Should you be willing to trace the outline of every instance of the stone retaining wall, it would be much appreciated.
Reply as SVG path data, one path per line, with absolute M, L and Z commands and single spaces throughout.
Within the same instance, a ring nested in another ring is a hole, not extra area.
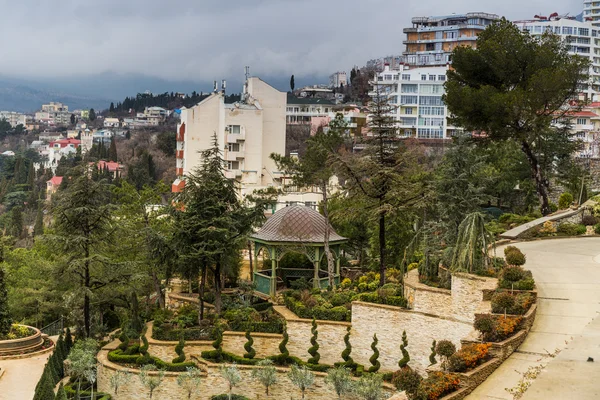
M 141 383 L 139 377 L 139 370 L 126 368 L 108 361 L 107 356 L 109 350 L 116 347 L 117 343 L 104 347 L 98 354 L 98 373 L 97 378 L 98 390 L 112 395 L 113 400 L 135 400 L 148 397 L 148 391 Z M 211 396 L 226 393 L 227 389 L 227 384 L 220 374 L 220 365 L 199 360 L 195 360 L 203 373 L 199 395 L 193 398 L 200 400 L 209 400 Z M 242 380 L 239 386 L 232 391 L 237 394 L 241 394 L 251 399 L 262 399 L 266 398 L 264 387 L 251 377 L 252 370 L 259 367 L 252 366 L 238 365 Z M 178 372 L 167 372 L 161 385 L 155 390 L 153 398 L 164 400 L 180 400 L 188 397 L 177 383 Z M 277 368 L 279 381 L 270 388 L 270 398 L 277 399 L 300 398 L 300 392 L 287 377 L 288 368 Z M 313 400 L 328 400 L 336 398 L 335 394 L 325 382 L 326 374 L 315 372 L 315 384 L 306 393 L 306 398 Z M 110 385 L 110 378 L 117 370 L 129 371 L 132 375 L 130 381 L 119 389 L 118 395 L 114 393 Z M 387 384 L 383 388 L 389 393 L 394 393 L 394 388 Z
M 482 291 L 488 289 L 493 289 L 497 287 L 497 279 L 482 277 L 461 273 L 456 273 L 452 275 L 452 294 L 453 316 L 457 319 L 472 324 L 474 321 L 474 315 L 477 313 L 489 312 L 489 304 L 482 302 L 483 296 Z
M 452 341 L 458 348 L 461 339 L 469 334 L 472 329 L 472 325 L 452 318 L 445 318 L 392 306 L 361 302 L 352 302 L 352 330 L 350 340 L 352 347 L 352 356 L 356 362 L 363 364 L 366 368 L 371 365 L 369 359 L 373 353 L 371 346 L 373 339 L 373 334 L 377 334 L 380 355 L 379 360 L 382 372 L 389 372 L 398 370 L 398 361 L 403 357 L 400 348 L 402 333 L 406 331 L 409 344 L 407 350 L 412 358 L 409 365 L 420 372 L 424 372 L 429 363 L 430 348 L 433 340 L 445 339 Z
M 25 337 L 16 339 L 4 340 L 0 340 L 0 358 L 8 356 L 18 355 L 22 353 L 32 353 L 41 348 L 44 342 L 41 331 L 38 329 L 30 326 L 22 325 L 34 331 L 32 335 Z
M 463 391 L 465 396 L 472 392 L 478 386 L 486 379 L 499 367 L 502 362 L 502 360 L 498 358 L 493 358 L 474 369 L 470 371 L 463 373 L 456 374 L 459 376 L 461 387 L 467 390 Z

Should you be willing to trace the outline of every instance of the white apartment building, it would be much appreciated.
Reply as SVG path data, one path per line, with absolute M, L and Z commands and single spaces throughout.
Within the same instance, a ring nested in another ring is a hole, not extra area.
M 591 22 L 595 26 L 600 26 L 600 0 L 584 0 L 583 19 Z
M 593 100 L 600 92 L 600 29 L 595 26 L 590 22 L 582 22 L 572 19 L 552 16 L 552 18 L 546 19 L 541 19 L 514 21 L 514 24 L 519 27 L 522 31 L 527 31 L 534 36 L 542 35 L 544 32 L 548 31 L 558 35 L 570 45 L 570 53 L 590 59 L 591 63 L 590 72 L 590 83 L 582 83 L 581 90 L 589 100 Z
M 51 103 L 42 105 L 41 111 L 35 112 L 35 121 L 42 122 L 53 125 L 65 125 L 70 124 L 70 120 L 71 114 L 68 109 L 68 106 L 58 102 L 49 102 Z
M 346 72 L 342 71 L 339 71 L 334 73 L 329 77 L 330 81 L 330 87 L 337 88 L 344 86 L 344 88 L 348 84 Z
M 391 70 L 388 65 L 384 65 L 384 71 L 376 75 L 376 81 L 372 83 L 378 86 L 380 92 L 388 96 L 390 103 L 396 105 L 396 115 L 400 137 L 414 137 L 418 139 L 448 139 L 456 133 L 457 129 L 447 123 L 448 110 L 442 100 L 448 67 L 428 67 L 410 68 L 404 64 L 400 70 Z
M 13 128 L 20 124 L 24 126 L 26 125 L 27 120 L 27 116 L 24 114 L 8 111 L 0 111 L 0 120 L 4 119 L 8 122 L 10 123 Z
M 200 152 L 212 147 L 213 137 L 215 134 L 226 164 L 225 176 L 239 182 L 240 195 L 244 196 L 256 190 L 272 186 L 283 187 L 285 175 L 278 170 L 276 164 L 270 157 L 271 153 L 285 154 L 286 116 L 286 93 L 277 90 L 258 78 L 252 76 L 245 83 L 242 101 L 231 104 L 225 103 L 225 91 L 216 91 L 195 106 L 181 109 L 181 118 L 177 130 L 176 170 L 177 178 L 171 187 L 174 192 L 180 191 L 185 184 L 185 176 L 201 166 L 202 160 Z M 278 207 L 293 204 L 306 204 L 318 202 L 321 196 L 313 192 L 286 192 L 278 198 Z

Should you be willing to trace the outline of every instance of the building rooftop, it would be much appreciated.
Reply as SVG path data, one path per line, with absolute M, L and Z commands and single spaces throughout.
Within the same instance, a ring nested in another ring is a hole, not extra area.
M 48 181 L 46 182 L 50 182 L 52 185 L 56 186 L 61 184 L 63 179 L 63 177 L 61 176 L 54 176 Z
M 302 105 L 302 104 L 311 105 L 313 104 L 318 105 L 335 105 L 335 103 L 329 100 L 321 98 L 309 97 L 297 97 L 293 95 L 288 93 L 287 98 L 287 105 L 293 104 L 297 104 Z

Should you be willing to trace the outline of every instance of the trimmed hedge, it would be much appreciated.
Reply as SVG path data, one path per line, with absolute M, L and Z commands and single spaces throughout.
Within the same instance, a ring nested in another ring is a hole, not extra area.
M 139 353 L 137 354 L 126 354 L 119 348 L 108 353 L 108 360 L 118 364 L 133 364 L 141 366 L 151 364 L 155 365 L 160 369 L 164 369 L 171 372 L 185 372 L 188 367 L 196 367 L 196 364 L 192 362 L 172 363 L 166 362 L 156 357 L 151 356 L 148 354 L 143 355 Z
M 221 395 L 216 395 L 211 397 L 211 400 L 228 400 L 230 399 L 228 394 L 219 394 Z M 235 394 L 231 394 L 231 400 L 250 400 L 250 399 L 244 396 Z
M 201 357 L 209 361 L 217 363 L 225 362 L 228 363 L 234 363 L 244 365 L 257 365 L 262 359 L 255 358 L 251 359 L 244 358 L 232 353 L 217 350 L 201 351 Z M 280 366 L 289 366 L 295 364 L 299 366 L 305 366 L 312 371 L 321 372 L 325 372 L 332 367 L 326 364 L 311 364 L 303 361 L 296 357 L 283 354 L 279 354 L 279 355 L 267 357 L 267 359 L 272 360 L 275 365 Z
M 111 400 L 112 398 L 113 397 L 109 394 L 100 392 L 94 392 L 94 398 L 97 400 Z M 76 394 L 76 389 L 74 389 L 71 385 L 67 385 L 63 387 L 65 392 L 69 398 L 75 398 Z M 92 394 L 91 391 L 85 391 L 81 390 L 80 392 L 80 396 L 87 396 L 91 397 Z
M 228 323 L 229 329 L 233 331 L 241 332 L 245 332 L 250 331 L 256 333 L 277 333 L 279 334 L 283 332 L 285 322 L 282 320 L 277 320 L 273 321 L 265 322 L 243 321 L 232 321 Z

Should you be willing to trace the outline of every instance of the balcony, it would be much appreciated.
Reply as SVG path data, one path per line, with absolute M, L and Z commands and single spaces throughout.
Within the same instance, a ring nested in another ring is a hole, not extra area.
M 238 169 L 239 170 L 225 170 L 224 173 L 225 177 L 229 179 L 235 179 L 242 176 L 242 171 Z
M 183 150 L 177 150 L 176 153 L 176 158 L 181 159 L 184 157 L 184 153 Z
M 244 158 L 244 153 L 240 151 L 227 151 L 225 154 L 225 161 L 236 161 L 241 158 Z
M 244 141 L 245 139 L 245 133 L 241 133 L 237 134 L 227 134 L 227 143 L 235 143 L 239 141 Z

